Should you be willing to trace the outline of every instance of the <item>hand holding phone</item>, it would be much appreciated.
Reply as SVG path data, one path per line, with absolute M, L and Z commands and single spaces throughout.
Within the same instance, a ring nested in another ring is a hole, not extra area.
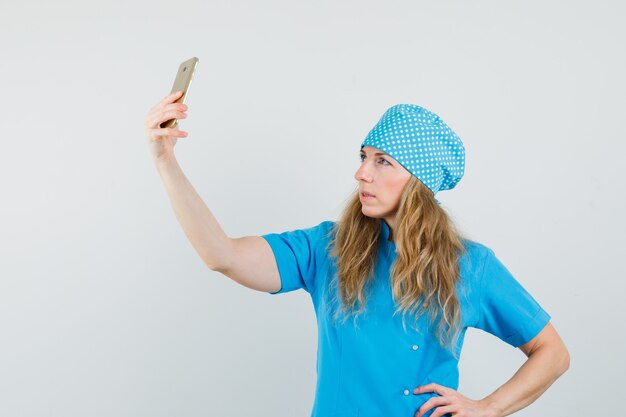
M 184 104 L 184 100 L 189 89 L 195 67 L 198 61 L 196 57 L 182 63 L 179 68 L 171 93 L 150 109 L 144 120 L 144 124 L 148 139 L 148 145 L 153 158 L 158 162 L 162 162 L 173 158 L 173 150 L 178 138 L 182 138 L 187 137 L 187 133 L 179 130 L 177 120 L 182 118 L 186 118 L 187 105 Z
M 183 93 L 179 98 L 174 101 L 174 103 L 184 103 L 190 87 L 197 64 L 199 60 L 196 56 L 190 59 L 181 63 L 175 78 L 171 93 L 174 93 L 181 90 Z M 161 128 L 177 127 L 177 118 L 172 118 L 160 124 Z

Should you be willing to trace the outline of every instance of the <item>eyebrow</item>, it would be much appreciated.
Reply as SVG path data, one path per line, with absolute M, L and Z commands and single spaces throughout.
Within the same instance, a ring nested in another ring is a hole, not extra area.
M 387 154 L 382 152 L 378 152 L 373 155 L 375 156 L 382 155 L 386 156 L 390 156 Z M 361 153 L 365 154 L 366 153 L 365 151 L 361 149 L 360 152 Z

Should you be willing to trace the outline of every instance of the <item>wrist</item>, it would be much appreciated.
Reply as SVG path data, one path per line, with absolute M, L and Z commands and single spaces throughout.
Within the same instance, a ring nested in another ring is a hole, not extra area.
M 159 172 L 171 170 L 172 168 L 176 168 L 178 165 L 178 163 L 176 159 L 173 155 L 171 155 L 166 158 L 162 159 L 163 158 L 156 158 L 154 159 L 154 163 L 156 167 Z
M 503 410 L 498 404 L 491 400 L 487 398 L 478 401 L 481 409 L 484 411 L 484 417 L 504 417 Z

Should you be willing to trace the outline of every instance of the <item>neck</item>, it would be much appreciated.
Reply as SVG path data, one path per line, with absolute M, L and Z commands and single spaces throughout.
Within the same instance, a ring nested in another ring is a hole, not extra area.
M 394 242 L 393 237 L 393 230 L 395 226 L 394 221 L 396 219 L 392 219 L 385 218 L 381 219 L 387 224 L 389 231 L 388 241 L 393 242 Z

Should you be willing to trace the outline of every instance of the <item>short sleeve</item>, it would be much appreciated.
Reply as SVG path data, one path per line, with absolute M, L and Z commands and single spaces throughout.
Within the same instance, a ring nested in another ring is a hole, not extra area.
M 304 229 L 293 230 L 280 233 L 272 233 L 261 235 L 269 244 L 274 254 L 279 272 L 282 287 L 278 292 L 268 294 L 278 294 L 293 291 L 301 288 L 311 294 L 315 291 L 318 277 L 326 256 L 326 246 L 328 242 L 328 234 L 333 222 L 325 221 L 315 226 Z
M 539 333 L 550 320 L 550 316 L 518 281 L 512 275 L 496 256 L 493 250 L 488 249 L 483 268 L 480 284 L 479 318 L 476 327 L 494 335 L 514 347 L 518 347 L 529 341 Z

